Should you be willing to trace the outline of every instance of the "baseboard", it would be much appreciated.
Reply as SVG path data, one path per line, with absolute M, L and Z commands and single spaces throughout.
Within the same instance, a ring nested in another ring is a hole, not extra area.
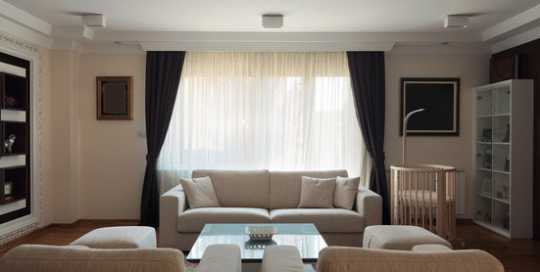
M 473 225 L 473 223 L 472 219 L 456 219 L 456 225 Z
M 17 245 L 21 244 L 25 241 L 36 235 L 38 235 L 52 228 L 53 228 L 52 224 L 44 227 L 35 230 L 31 232 L 16 238 L 0 245 L 0 252 L 4 249 L 13 247 Z
M 50 224 L 54 227 L 62 228 L 85 227 L 85 226 L 92 227 L 96 227 L 119 226 L 129 226 L 138 225 L 139 220 L 133 219 L 80 219 L 72 223 L 61 224 L 59 223 Z
M 82 220 L 78 220 L 77 225 L 80 226 L 97 226 L 101 227 L 110 226 L 131 226 L 138 225 L 140 221 L 141 220 L 135 219 L 80 219 Z
M 54 223 L 48 226 L 54 227 L 61 228 L 71 228 L 75 225 L 78 224 L 81 220 L 79 219 L 72 223 Z

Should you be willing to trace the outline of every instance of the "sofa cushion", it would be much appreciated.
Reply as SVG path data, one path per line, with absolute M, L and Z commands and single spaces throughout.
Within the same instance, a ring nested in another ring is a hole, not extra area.
M 269 223 L 270 221 L 268 210 L 259 208 L 243 208 L 221 207 L 219 208 L 209 208 L 189 209 L 181 213 L 177 219 L 177 230 L 180 232 L 201 232 L 205 224 L 212 223 L 218 224 L 221 223 Z
M 314 178 L 335 178 L 338 176 L 347 177 L 347 170 L 328 170 L 326 171 L 272 171 L 270 174 L 270 209 L 297 208 L 300 202 L 301 189 L 302 185 L 302 176 L 306 176 Z
M 277 209 L 270 211 L 270 217 L 271 223 L 314 223 L 320 233 L 361 233 L 364 229 L 364 219 L 360 214 L 352 210 L 340 209 Z
M 352 209 L 355 200 L 357 195 L 360 181 L 360 177 L 352 178 L 346 178 L 337 176 L 336 181 L 335 189 L 333 199 L 333 205 L 337 208 Z
M 184 191 L 186 195 L 189 206 L 193 209 L 203 207 L 220 207 L 220 205 L 213 186 L 211 179 L 208 177 L 201 177 L 203 178 L 184 179 L 180 179 L 180 182 Z
M 192 178 L 209 176 L 211 178 L 219 203 L 223 207 L 251 207 L 268 209 L 269 205 L 269 193 L 269 170 L 193 170 L 192 174 Z
M 298 208 L 333 208 L 333 199 L 336 182 L 335 178 L 320 179 L 302 176 L 302 181 L 300 201 Z

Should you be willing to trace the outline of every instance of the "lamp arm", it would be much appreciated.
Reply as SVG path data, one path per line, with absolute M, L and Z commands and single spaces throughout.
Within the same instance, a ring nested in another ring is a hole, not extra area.
M 410 112 L 407 114 L 404 120 L 403 127 L 403 159 L 402 157 L 403 164 L 406 164 L 406 140 L 407 132 L 406 134 L 407 128 L 407 124 L 410 117 L 414 114 L 420 112 L 425 111 L 424 107 Z

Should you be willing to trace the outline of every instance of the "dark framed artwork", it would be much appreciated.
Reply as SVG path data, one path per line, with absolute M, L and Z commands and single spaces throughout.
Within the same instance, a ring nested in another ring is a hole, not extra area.
M 405 116 L 410 112 L 424 107 L 425 111 L 416 113 L 409 118 L 407 128 L 407 136 L 459 136 L 459 98 L 460 78 L 401 78 L 400 122 L 400 136 L 403 136 L 403 124 Z
M 132 84 L 133 78 L 130 76 L 126 77 L 97 77 L 97 120 L 133 120 Z

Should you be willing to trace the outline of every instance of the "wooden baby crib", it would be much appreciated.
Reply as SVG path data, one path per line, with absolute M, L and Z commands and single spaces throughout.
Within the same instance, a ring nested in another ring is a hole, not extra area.
M 391 165 L 391 215 L 392 225 L 410 225 L 422 227 L 432 232 L 445 239 L 450 240 L 455 239 L 456 231 L 456 169 L 448 166 L 416 164 Z

